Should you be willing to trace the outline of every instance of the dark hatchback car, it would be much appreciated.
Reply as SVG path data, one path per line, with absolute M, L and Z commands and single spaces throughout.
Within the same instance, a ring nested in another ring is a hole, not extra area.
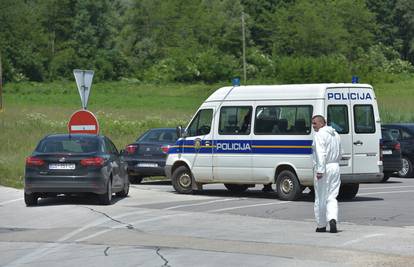
M 399 141 L 394 138 L 391 133 L 389 129 L 385 128 L 382 128 L 382 135 L 381 144 L 383 159 L 383 169 L 384 177 L 382 182 L 386 182 L 393 174 L 401 170 L 402 166 L 401 151 L 401 147 Z
M 26 158 L 24 197 L 27 206 L 37 205 L 38 198 L 53 197 L 59 194 L 94 193 L 98 195 L 100 203 L 106 205 L 112 204 L 111 203 L 113 193 L 121 197 L 127 197 L 129 190 L 129 183 L 126 171 L 126 164 L 121 157 L 112 141 L 108 138 L 101 135 L 79 134 L 57 134 L 44 137 L 38 144 L 32 155 Z
M 130 183 L 140 183 L 144 177 L 157 176 L 165 176 L 165 172 L 164 170 L 167 154 L 170 147 L 174 145 L 177 139 L 176 128 L 153 128 L 143 134 L 133 143 L 126 146 L 125 152 L 125 160 L 128 164 L 128 172 Z
M 382 127 L 389 129 L 392 136 L 399 141 L 401 146 L 402 162 L 402 167 L 398 173 L 400 177 L 414 177 L 414 168 L 413 170 L 414 162 L 414 123 L 391 123 L 382 125 Z

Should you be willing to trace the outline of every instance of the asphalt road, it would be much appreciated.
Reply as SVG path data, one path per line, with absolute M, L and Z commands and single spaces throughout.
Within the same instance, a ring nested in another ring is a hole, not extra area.
M 177 195 L 168 182 L 146 183 L 131 186 L 130 196 L 126 198 L 115 198 L 112 206 L 99 206 L 96 198 L 89 196 L 68 197 L 64 196 L 51 199 L 41 199 L 37 207 L 25 207 L 22 190 L 0 187 L 0 266 L 207 266 L 402 266 L 414 266 L 414 179 L 391 178 L 386 184 L 362 184 L 356 199 L 340 203 L 339 233 L 315 233 L 315 224 L 313 218 L 313 199 L 306 192 L 298 202 L 280 201 L 275 193 L 262 193 L 260 185 L 241 195 L 230 194 L 222 185 L 205 185 L 205 190 L 194 195 Z

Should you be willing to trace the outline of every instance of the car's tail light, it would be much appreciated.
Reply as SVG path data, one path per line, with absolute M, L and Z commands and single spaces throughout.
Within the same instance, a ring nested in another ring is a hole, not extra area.
M 82 159 L 79 163 L 83 166 L 103 166 L 105 160 L 103 158 L 99 157 L 95 157 L 91 158 Z
M 138 145 L 128 145 L 126 148 L 127 155 L 128 154 L 133 154 L 137 151 L 138 147 Z
M 26 165 L 29 166 L 41 166 L 45 164 L 45 161 L 41 159 L 36 157 L 31 156 L 26 158 Z
M 164 154 L 167 154 L 169 152 L 170 146 L 171 145 L 164 145 L 160 147 L 162 148 L 161 149 Z
M 394 146 L 394 150 L 399 150 L 397 151 L 401 150 L 401 148 L 400 143 L 396 143 Z

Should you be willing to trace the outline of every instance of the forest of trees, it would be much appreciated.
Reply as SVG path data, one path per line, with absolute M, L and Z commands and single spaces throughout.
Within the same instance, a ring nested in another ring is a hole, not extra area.
M 243 75 L 242 40 L 242 12 L 245 19 L 247 77 L 254 80 L 287 82 L 349 82 L 352 75 L 367 77 L 383 77 L 387 74 L 414 73 L 414 6 L 412 0 L 0 0 L 0 52 L 4 81 L 47 81 L 73 79 L 72 70 L 78 68 L 95 70 L 95 81 L 131 79 L 144 82 L 204 82 L 209 83 L 226 80 Z

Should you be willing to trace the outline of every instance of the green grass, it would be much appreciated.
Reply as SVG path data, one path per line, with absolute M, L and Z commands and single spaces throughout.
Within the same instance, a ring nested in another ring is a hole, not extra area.
M 110 137 L 115 143 L 120 148 L 133 141 L 142 133 L 148 129 L 156 127 L 173 127 L 186 124 L 202 102 L 216 89 L 227 84 L 207 85 L 203 84 L 185 85 L 180 84 L 160 85 L 151 85 L 123 81 L 93 84 L 87 108 L 96 115 L 100 124 L 101 133 Z M 67 123 L 72 113 L 81 108 L 80 98 L 76 87 L 75 82 L 57 82 L 55 83 L 28 83 L 6 84 L 3 91 L 3 108 L 0 112 L 0 184 L 19 188 L 23 187 L 23 182 L 25 158 L 32 152 L 39 139 L 48 134 L 67 132 Z M 404 77 L 400 80 L 396 80 L 392 83 L 380 83 L 374 85 L 379 105 L 382 122 L 414 122 L 414 77 Z

